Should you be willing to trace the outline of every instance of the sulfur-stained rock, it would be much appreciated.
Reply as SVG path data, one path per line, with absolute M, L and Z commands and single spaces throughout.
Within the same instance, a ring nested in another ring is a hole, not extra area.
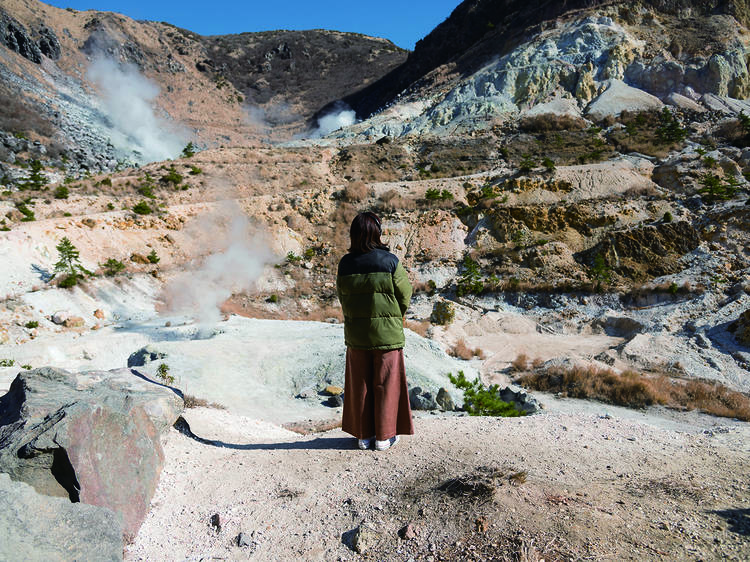
M 76 316 L 72 316 L 65 319 L 62 325 L 67 328 L 79 328 L 84 327 L 85 323 L 84 319 L 80 317 Z
M 601 242 L 592 247 L 575 255 L 577 262 L 592 267 L 598 255 L 602 257 L 607 267 L 625 277 L 634 280 L 641 280 L 674 273 L 680 270 L 679 258 L 697 248 L 700 241 L 698 233 L 692 225 L 683 221 L 609 233 Z
M 137 253 L 133 253 L 130 257 L 130 260 L 135 263 L 143 264 L 147 264 L 146 265 L 150 263 L 147 257 L 141 254 Z
M 156 487 L 164 460 L 160 437 L 176 420 L 183 408 L 183 400 L 169 389 L 148 380 L 128 369 L 104 372 L 73 373 L 49 367 L 20 373 L 12 383 L 8 393 L 0 398 L 0 471 L 8 473 L 12 479 L 29 483 L 38 493 L 107 508 L 121 515 L 125 533 L 135 534 L 143 520 Z

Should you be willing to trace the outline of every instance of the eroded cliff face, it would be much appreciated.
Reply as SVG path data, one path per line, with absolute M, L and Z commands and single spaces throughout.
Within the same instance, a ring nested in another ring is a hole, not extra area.
M 442 135 L 487 128 L 493 123 L 517 119 L 519 115 L 551 113 L 586 117 L 595 122 L 625 110 L 636 111 L 659 108 L 664 103 L 694 109 L 726 110 L 731 104 L 747 109 L 743 103 L 720 101 L 725 99 L 742 100 L 750 93 L 750 76 L 747 63 L 749 34 L 740 22 L 717 8 L 714 12 L 697 11 L 686 4 L 658 12 L 646 5 L 629 3 L 571 12 L 533 28 L 506 50 L 500 43 L 494 42 L 495 53 L 472 47 L 419 79 L 389 101 L 394 106 L 340 136 L 358 132 L 367 137 L 434 134 Z M 463 62 L 468 56 L 471 60 L 474 67 Z M 486 38 L 481 40 L 482 45 L 492 41 Z
M 557 25 L 560 20 L 581 19 L 590 13 L 606 14 L 619 21 L 634 25 L 645 23 L 648 27 L 660 21 L 675 22 L 672 33 L 660 33 L 654 36 L 656 48 L 664 41 L 688 55 L 722 41 L 727 36 L 727 29 L 721 27 L 719 33 L 709 32 L 710 20 L 715 16 L 728 16 L 747 28 L 750 10 L 745 0 L 733 1 L 712 0 L 708 2 L 647 0 L 638 2 L 591 0 L 573 0 L 561 2 L 524 2 L 517 0 L 501 0 L 487 1 L 467 0 L 458 6 L 449 18 L 418 43 L 406 62 L 379 81 L 346 99 L 364 118 L 390 103 L 402 92 L 438 82 L 446 72 L 464 77 L 475 73 L 494 58 L 505 56 L 520 44 L 537 34 Z

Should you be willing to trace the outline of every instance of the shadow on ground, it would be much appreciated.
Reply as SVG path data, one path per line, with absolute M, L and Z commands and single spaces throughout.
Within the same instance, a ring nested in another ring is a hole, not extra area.
M 173 426 L 184 435 L 202 444 L 215 447 L 239 450 L 347 450 L 356 449 L 356 440 L 352 438 L 316 438 L 312 440 L 306 440 L 290 442 L 246 444 L 238 444 L 228 443 L 218 440 L 209 440 L 194 434 L 186 420 L 181 415 Z
M 730 525 L 729 530 L 735 533 L 750 537 L 750 508 L 739 508 L 737 509 L 718 510 L 710 512 L 720 516 L 726 520 Z

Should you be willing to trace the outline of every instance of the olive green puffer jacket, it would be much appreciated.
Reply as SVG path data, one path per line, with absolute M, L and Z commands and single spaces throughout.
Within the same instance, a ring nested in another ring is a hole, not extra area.
M 345 322 L 345 340 L 347 347 L 355 349 L 380 350 L 389 350 L 403 348 L 405 341 L 402 319 L 408 307 L 412 293 L 412 289 L 405 270 L 396 256 L 386 250 L 376 249 L 364 254 L 349 253 L 342 258 L 339 264 L 337 280 L 337 293 L 342 306 Z

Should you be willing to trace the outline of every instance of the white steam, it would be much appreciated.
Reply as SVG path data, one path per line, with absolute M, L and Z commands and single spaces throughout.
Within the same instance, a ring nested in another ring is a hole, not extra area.
M 164 314 L 188 317 L 201 324 L 217 323 L 221 318 L 221 305 L 234 293 L 252 290 L 267 264 L 273 262 L 273 256 L 261 236 L 255 232 L 246 215 L 234 203 L 226 203 L 216 214 L 202 217 L 186 229 L 186 233 L 193 238 L 193 245 L 212 251 L 209 255 L 165 285 L 161 298 L 165 305 Z
M 156 115 L 152 105 L 159 93 L 159 87 L 142 75 L 133 64 L 118 64 L 112 60 L 99 57 L 92 62 L 88 70 L 88 76 L 97 86 L 101 94 L 102 107 L 108 121 L 107 126 L 112 144 L 117 148 L 127 153 L 138 151 L 141 163 L 164 160 L 178 156 L 185 143 L 184 135 L 172 129 L 167 122 Z
M 339 129 L 353 125 L 357 122 L 356 113 L 353 109 L 344 102 L 338 101 L 334 106 L 332 111 L 318 118 L 318 127 L 310 134 L 311 138 L 321 138 Z

